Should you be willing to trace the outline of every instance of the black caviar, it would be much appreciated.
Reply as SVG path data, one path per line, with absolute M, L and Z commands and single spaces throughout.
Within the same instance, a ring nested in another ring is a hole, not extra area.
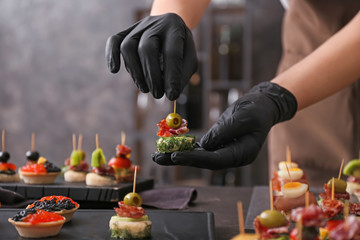
M 30 214 L 35 214 L 36 212 L 36 208 L 32 207 L 33 208 L 30 208 L 23 210 L 19 212 L 15 215 L 12 218 L 12 220 L 16 221 L 20 221 L 25 217 Z
M 66 199 L 60 200 L 57 202 L 56 203 L 57 199 L 56 198 L 52 198 L 54 199 L 41 201 L 38 200 L 34 202 L 34 206 L 32 208 L 45 210 L 48 211 L 54 211 L 69 210 L 75 208 L 75 204 L 71 202 L 71 200 L 70 199 Z
M 2 170 L 1 169 L 0 174 L 3 174 L 12 175 L 16 174 L 16 171 L 9 169 L 4 171 Z
M 47 160 L 44 164 L 44 168 L 45 167 L 47 172 L 59 172 L 62 170 L 56 166 L 55 165 L 48 161 Z

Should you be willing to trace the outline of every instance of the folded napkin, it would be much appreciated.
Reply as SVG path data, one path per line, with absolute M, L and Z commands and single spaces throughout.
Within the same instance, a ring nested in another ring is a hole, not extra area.
M 13 191 L 5 189 L 1 187 L 0 188 L 0 203 L 1 203 L 3 207 L 9 207 L 20 208 L 28 205 L 29 202 L 33 202 L 30 200 L 26 200 L 26 198 L 19 194 Z
M 195 188 L 183 187 L 178 187 L 174 188 L 160 188 L 148 190 L 141 192 L 140 194 L 142 198 L 143 202 L 142 204 L 144 205 L 161 209 L 183 209 L 188 206 L 189 203 L 195 200 L 197 196 L 197 192 Z

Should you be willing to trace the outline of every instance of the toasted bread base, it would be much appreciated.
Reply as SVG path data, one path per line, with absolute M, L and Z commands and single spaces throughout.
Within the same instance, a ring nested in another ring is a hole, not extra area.
M 66 182 L 85 182 L 86 180 L 86 178 L 87 172 L 81 172 L 70 170 L 69 170 L 64 173 L 64 178 Z
M 9 175 L 9 174 L 0 173 L 0 182 L 19 182 L 20 180 L 19 174 L 13 174 Z
M 110 186 L 114 184 L 115 182 L 114 178 L 110 176 L 103 176 L 98 174 L 92 173 L 88 173 L 86 176 L 86 184 L 90 186 Z

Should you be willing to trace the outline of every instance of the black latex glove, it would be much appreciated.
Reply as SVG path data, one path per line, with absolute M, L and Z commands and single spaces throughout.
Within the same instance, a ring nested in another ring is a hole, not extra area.
M 151 92 L 155 99 L 161 98 L 165 92 L 168 99 L 173 100 L 177 99 L 191 77 L 197 69 L 197 60 L 194 42 L 191 31 L 187 27 L 181 17 L 173 13 L 170 13 L 158 16 L 149 16 L 143 19 L 124 31 L 121 32 L 108 38 L 106 45 L 106 55 L 108 67 L 113 74 L 119 71 L 121 62 L 120 55 L 121 54 L 125 63 L 126 70 L 129 72 L 139 90 L 145 93 Z
M 243 166 L 251 163 L 257 156 L 272 126 L 280 122 L 291 119 L 295 114 L 297 110 L 297 102 L 294 96 L 290 92 L 276 84 L 269 82 L 263 82 L 254 87 L 244 96 L 228 107 L 218 120 L 205 135 L 201 138 L 200 143 L 201 147 L 190 152 L 176 152 L 169 154 L 154 153 L 152 157 L 155 162 L 162 165 L 179 165 L 190 166 L 209 169 L 219 169 Z

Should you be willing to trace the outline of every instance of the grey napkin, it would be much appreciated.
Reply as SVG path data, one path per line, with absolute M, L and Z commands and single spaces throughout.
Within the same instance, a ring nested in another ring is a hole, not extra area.
M 195 188 L 183 187 L 178 187 L 174 188 L 160 188 L 148 190 L 141 192 L 140 194 L 142 198 L 143 202 L 142 204 L 144 205 L 161 209 L 183 209 L 188 206 L 189 203 L 195 200 L 197 196 L 197 192 Z

